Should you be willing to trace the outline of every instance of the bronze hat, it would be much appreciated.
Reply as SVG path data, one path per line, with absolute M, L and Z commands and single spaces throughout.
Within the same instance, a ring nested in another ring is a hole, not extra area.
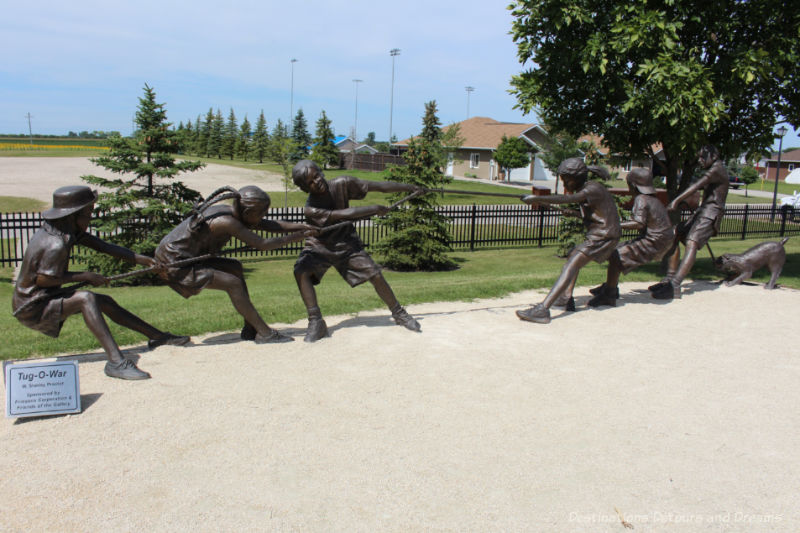
M 53 207 L 42 212 L 42 217 L 49 220 L 58 219 L 62 218 L 74 213 L 95 202 L 97 198 L 97 192 L 86 186 L 74 185 L 57 188 L 53 194 Z
M 655 194 L 656 191 L 653 185 L 653 179 L 652 172 L 646 168 L 635 168 L 630 171 L 626 177 L 628 184 L 636 187 L 641 194 Z

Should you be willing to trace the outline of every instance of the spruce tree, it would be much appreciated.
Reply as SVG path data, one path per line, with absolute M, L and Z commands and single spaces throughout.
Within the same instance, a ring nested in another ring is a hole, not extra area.
M 223 118 L 219 109 L 218 108 L 216 114 L 212 115 L 210 124 L 209 133 L 207 153 L 208 157 L 216 157 L 221 160 L 222 154 L 222 146 L 225 124 Z
M 446 218 L 436 212 L 437 196 L 434 191 L 409 200 L 403 207 L 393 210 L 379 223 L 389 228 L 389 234 L 376 245 L 376 250 L 383 258 L 383 264 L 391 269 L 405 271 L 433 271 L 454 269 L 457 265 L 446 255 L 450 250 Z M 443 173 L 447 160 L 447 151 L 444 145 L 439 120 L 436 114 L 436 102 L 432 101 L 426 104 L 422 133 L 409 142 L 408 150 L 403 157 L 406 165 L 390 167 L 390 180 L 434 189 L 450 179 Z
M 221 155 L 233 160 L 236 149 L 236 143 L 238 138 L 239 132 L 237 120 L 233 109 L 231 107 L 228 119 L 223 129 L 221 148 Z
M 246 161 L 250 151 L 251 141 L 251 126 L 245 114 L 244 119 L 240 128 L 236 144 L 236 154 L 241 157 Z
M 204 121 L 200 130 L 201 132 L 198 140 L 199 144 L 198 149 L 198 154 L 206 157 L 210 157 L 211 137 L 214 124 L 214 115 L 213 108 L 209 108 Z
M 315 136 L 313 140 L 314 145 L 311 159 L 324 169 L 330 166 L 338 166 L 339 162 L 339 153 L 334 144 L 334 134 L 331 123 L 324 110 L 323 110 L 316 124 Z
M 307 121 L 306 120 L 302 108 L 300 108 L 294 118 L 291 136 L 297 147 L 291 157 L 292 162 L 296 162 L 303 159 L 307 158 L 312 140 L 311 136 L 308 131 Z
M 263 163 L 264 157 L 268 156 L 269 140 L 269 135 L 267 129 L 267 124 L 265 119 L 263 110 L 262 110 L 257 121 L 255 130 L 253 136 L 253 150 L 254 156 L 258 158 L 259 163 Z
M 181 221 L 201 195 L 175 179 L 180 173 L 198 170 L 204 166 L 200 161 L 176 161 L 173 156 L 179 148 L 177 133 L 169 129 L 164 104 L 156 103 L 155 91 L 146 84 L 135 117 L 137 128 L 134 137 L 126 138 L 116 135 L 109 139 L 109 152 L 90 161 L 120 176 L 112 179 L 89 175 L 80 177 L 92 185 L 101 187 L 91 225 L 98 231 L 112 234 L 111 241 L 142 254 L 151 256 L 162 237 Z M 134 266 L 104 254 L 91 254 L 89 260 L 89 268 L 107 275 L 129 270 Z

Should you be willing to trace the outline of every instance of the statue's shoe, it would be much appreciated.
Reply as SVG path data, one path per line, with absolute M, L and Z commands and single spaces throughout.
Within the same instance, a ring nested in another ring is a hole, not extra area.
M 321 318 L 314 318 L 309 320 L 307 332 L 304 338 L 304 342 L 315 342 L 320 339 L 329 336 L 328 330 L 325 321 Z
M 142 380 L 151 378 L 150 374 L 139 369 L 136 366 L 130 359 L 124 359 L 120 362 L 115 364 L 110 361 L 107 362 L 104 369 L 105 374 L 110 377 L 128 380 Z
M 294 341 L 294 338 L 283 334 L 274 329 L 272 329 L 268 335 L 263 335 L 257 334 L 253 339 L 256 344 L 279 343 L 291 342 Z
M 407 313 L 405 309 L 401 307 L 398 311 L 392 313 L 392 316 L 396 324 L 401 325 L 408 329 L 412 331 L 419 332 L 421 331 L 421 327 L 417 321 L 413 317 Z
M 148 342 L 148 348 L 152 350 L 162 345 L 167 345 L 182 346 L 190 342 L 190 336 L 179 336 L 169 333 L 165 333 L 165 335 L 161 337 L 154 339 L 150 339 Z
M 549 309 L 545 308 L 542 304 L 538 304 L 530 308 L 522 311 L 516 311 L 516 314 L 521 320 L 538 323 L 545 324 L 549 323 L 551 320 Z

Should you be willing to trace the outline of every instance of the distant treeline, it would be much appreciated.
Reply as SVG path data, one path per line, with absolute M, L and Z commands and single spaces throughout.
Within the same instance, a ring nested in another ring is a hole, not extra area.
M 27 135 L 14 135 L 0 134 L 0 143 L 7 144 L 27 144 L 32 141 L 32 144 L 39 145 L 50 145 L 57 146 L 68 145 L 95 146 L 104 147 L 108 145 L 107 138 L 87 138 L 51 135 L 36 135 L 31 138 Z

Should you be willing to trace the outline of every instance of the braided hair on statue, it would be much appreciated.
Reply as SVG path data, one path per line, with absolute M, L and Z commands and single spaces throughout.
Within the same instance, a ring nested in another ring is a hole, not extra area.
M 240 193 L 232 187 L 228 186 L 224 186 L 214 191 L 203 201 L 195 203 L 191 212 L 192 219 L 191 226 L 194 229 L 207 220 L 204 213 L 208 208 L 217 203 L 231 199 L 238 200 L 240 197 Z

